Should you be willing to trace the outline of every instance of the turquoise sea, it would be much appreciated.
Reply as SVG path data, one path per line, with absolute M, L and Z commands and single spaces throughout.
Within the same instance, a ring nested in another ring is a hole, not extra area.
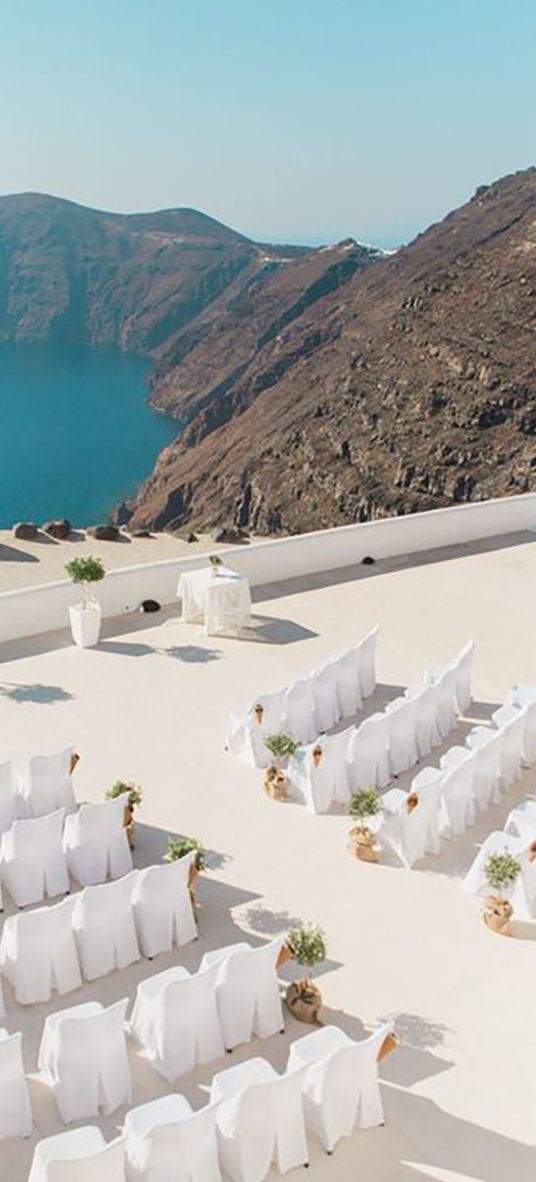
M 102 522 L 117 502 L 131 494 L 141 480 L 149 474 L 160 449 L 178 435 L 178 422 L 154 412 L 147 403 L 147 378 L 149 363 L 142 358 L 113 349 L 53 346 L 46 344 L 1 344 L 0 349 L 0 528 L 10 527 L 16 520 L 42 521 L 53 516 L 67 516 L 76 527 Z

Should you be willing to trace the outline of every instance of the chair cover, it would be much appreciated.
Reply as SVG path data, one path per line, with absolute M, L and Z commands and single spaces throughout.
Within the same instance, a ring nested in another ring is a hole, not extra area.
M 333 658 L 331 663 L 336 672 L 337 682 L 337 693 L 341 711 L 341 718 L 348 719 L 354 717 L 361 708 L 362 704 L 362 695 L 360 677 L 360 658 L 358 650 L 352 649 Z
M 64 817 L 64 809 L 46 816 L 30 819 L 14 821 L 10 830 L 2 835 L 0 846 L 0 878 L 18 907 L 23 907 L 41 902 L 46 895 L 52 897 L 67 893 L 69 889 L 67 865 L 62 843 L 62 833 Z
M 147 1052 L 153 1068 L 169 1082 L 190 1071 L 199 1063 L 205 1063 L 222 1055 L 224 1051 L 216 1000 L 216 981 L 219 965 L 190 975 L 183 966 L 176 966 L 141 982 L 138 987 L 131 1022 L 131 1031 Z
M 66 818 L 64 833 L 64 843 L 69 869 L 74 878 L 83 886 L 90 886 L 105 882 L 107 878 L 118 879 L 132 870 L 132 859 L 126 831 L 124 827 L 124 800 L 119 797 L 113 800 L 97 804 L 83 804 L 77 813 Z
M 533 919 L 536 915 L 536 861 L 531 861 L 530 857 L 531 847 L 534 835 L 518 837 L 503 831 L 494 831 L 488 837 L 482 846 L 464 880 L 463 889 L 468 893 L 481 896 L 492 895 L 496 892 L 488 884 L 484 871 L 486 861 L 491 854 L 509 853 L 521 863 L 521 872 L 512 888 L 502 892 L 512 903 L 515 916 L 521 919 Z
M 438 725 L 439 694 L 436 687 L 422 682 L 413 687 L 409 687 L 405 692 L 405 696 L 414 703 L 415 715 L 415 739 L 419 759 L 426 758 L 434 746 L 441 742 Z
M 124 1128 L 128 1165 L 129 1182 L 221 1182 L 216 1135 L 216 1105 L 209 1105 L 193 1113 L 187 1098 L 179 1094 L 164 1096 L 130 1111 L 125 1118 Z
M 375 663 L 376 653 L 376 646 L 379 628 L 375 627 L 360 643 L 356 648 L 359 655 L 359 674 L 361 693 L 363 698 L 370 696 L 373 692 L 377 684 L 376 679 Z
M 442 811 L 441 830 L 444 835 L 450 837 L 461 835 L 474 823 L 476 814 L 476 796 L 474 786 L 474 761 L 468 748 L 456 748 L 456 756 L 441 760 L 443 775 L 441 786 L 441 801 Z
M 301 1091 L 305 1072 L 301 1069 L 279 1076 L 268 1062 L 260 1058 L 253 1058 L 214 1076 L 211 1089 L 211 1102 L 219 1104 L 217 1115 L 217 1131 L 221 1165 L 233 1182 L 263 1182 L 274 1160 L 281 1173 L 309 1162 L 305 1131 Z
M 72 783 L 71 769 L 74 752 L 73 747 L 68 747 L 57 754 L 33 757 L 19 768 L 17 790 L 17 811 L 21 817 L 38 817 L 49 814 L 61 808 L 67 813 L 75 812 L 76 805 Z
M 3 974 L 12 986 L 17 1001 L 23 1005 L 49 1001 L 53 988 L 62 995 L 81 986 L 81 976 L 74 934 L 72 928 L 72 915 L 76 900 L 70 897 L 53 906 L 31 911 L 8 917 L 5 921 L 0 942 L 0 966 Z
M 312 674 L 314 707 L 314 728 L 317 735 L 332 729 L 338 722 L 343 715 L 338 690 L 338 671 L 336 663 L 329 662 Z
M 350 792 L 362 787 L 373 786 L 383 789 L 390 780 L 390 772 L 388 746 L 389 732 L 389 717 L 384 713 L 375 713 L 365 720 L 358 728 L 354 729 L 348 745 L 348 773 Z
M 503 830 L 510 835 L 526 838 L 529 844 L 536 840 L 536 800 L 526 800 L 510 811 Z
M 449 667 L 455 671 L 455 706 L 457 715 L 465 715 L 471 704 L 472 699 L 471 686 L 471 679 L 472 661 L 474 653 L 474 640 L 470 639 L 465 645 Z
M 118 969 L 123 969 L 140 958 L 134 919 L 132 899 L 138 873 L 134 871 L 114 882 L 86 888 L 76 896 L 72 919 L 82 974 L 85 980 L 90 981 Z
M 503 742 L 502 732 L 489 727 L 474 727 L 466 737 L 466 745 L 473 753 L 472 759 L 473 765 L 473 786 L 477 805 L 479 809 L 485 810 L 493 803 L 499 802 L 501 795 L 501 761 Z
M 99 1110 L 106 1114 L 131 1101 L 131 1086 L 124 1026 L 128 1000 L 126 998 L 105 1009 L 99 1002 L 90 1002 L 51 1014 L 45 1020 L 38 1061 L 39 1068 L 53 1092 L 63 1123 L 99 1116 Z
M 354 727 L 329 735 L 324 735 L 314 743 L 298 749 L 293 757 L 289 760 L 287 774 L 291 795 L 295 795 L 306 804 L 310 811 L 317 813 L 327 812 L 333 801 L 346 802 L 349 797 L 348 753 L 350 740 L 354 732 Z
M 230 1051 L 240 1044 L 249 1042 L 254 1034 L 263 1039 L 284 1030 L 284 1021 L 279 988 L 276 963 L 285 939 L 284 934 L 255 949 L 244 943 L 235 944 L 208 954 L 203 958 L 202 967 L 209 968 L 219 965 L 216 986 L 218 1011 L 225 1048 Z
M 522 756 L 523 752 L 526 716 L 523 710 L 519 710 L 514 707 L 504 706 L 501 711 L 495 711 L 494 720 L 501 714 L 504 721 L 497 723 L 503 740 L 500 761 L 502 785 L 505 789 L 518 779 L 521 773 Z M 507 714 L 512 715 L 506 720 Z
M 435 773 L 435 779 L 430 777 L 424 790 L 419 791 L 412 783 L 410 792 L 418 797 L 416 806 L 408 812 L 408 794 L 401 789 L 392 789 L 382 796 L 382 807 L 384 811 L 384 818 L 378 835 L 381 842 L 391 847 L 404 865 L 409 868 L 427 853 L 436 854 L 440 852 L 441 845 L 439 833 L 440 828 L 441 806 L 440 798 L 442 778 L 441 772 L 434 769 L 425 769 Z
M 306 1126 L 314 1132 L 327 1152 L 331 1152 L 342 1137 L 351 1135 L 355 1128 L 368 1128 L 383 1124 L 384 1118 L 378 1080 L 378 1055 L 381 1045 L 391 1030 L 390 1025 L 384 1025 L 369 1037 L 359 1042 L 352 1041 L 339 1027 L 327 1026 L 293 1042 L 290 1051 L 287 1070 L 306 1068 L 303 1091 Z
M 231 715 L 227 737 L 227 746 L 232 753 L 243 761 L 258 767 L 268 767 L 272 759 L 265 745 L 265 736 L 284 731 L 286 726 L 285 707 L 285 690 L 272 694 L 259 696 L 244 718 L 237 715 Z
M 0 765 L 0 836 L 11 828 L 12 823 L 16 818 L 16 805 L 13 768 L 11 763 L 7 762 Z
M 133 891 L 132 899 L 136 929 L 142 955 L 151 959 L 162 952 L 171 950 L 173 944 L 182 945 L 196 938 L 197 931 L 193 907 L 188 887 L 189 875 L 195 856 L 194 851 L 173 863 L 150 866 L 138 872 Z
M 314 685 L 312 676 L 296 681 L 286 689 L 284 703 L 286 728 L 291 736 L 300 743 L 309 743 L 316 737 L 314 714 L 315 703 L 314 698 Z
M 391 774 L 396 776 L 418 763 L 419 751 L 417 743 L 416 724 L 417 709 L 413 698 L 400 697 L 388 705 L 385 710 L 388 721 L 389 762 Z
M 436 686 L 438 695 L 437 718 L 437 725 L 441 741 L 445 739 L 456 721 L 456 694 L 457 670 L 453 668 L 448 668 L 439 672 L 435 678 L 432 671 L 432 684 Z
M 22 1036 L 19 1032 L 9 1036 L 5 1029 L 0 1028 L 0 1139 L 12 1137 L 27 1137 L 31 1134 L 33 1120 L 26 1079 L 22 1059 Z
M 125 1182 L 125 1137 L 119 1137 L 107 1144 L 100 1130 L 93 1127 L 84 1127 L 42 1140 L 36 1147 L 28 1182 Z
M 522 764 L 526 767 L 531 767 L 536 761 L 536 697 L 532 702 L 528 702 L 522 708 L 525 718 L 525 724 L 522 743 Z

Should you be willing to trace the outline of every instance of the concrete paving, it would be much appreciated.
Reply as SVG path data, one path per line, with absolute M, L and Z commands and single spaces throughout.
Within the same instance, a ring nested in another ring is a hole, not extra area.
M 107 622 L 98 649 L 77 651 L 65 632 L 6 645 L 0 649 L 0 720 L 3 758 L 49 752 L 72 741 L 83 757 L 74 778 L 78 800 L 97 800 L 116 778 L 136 780 L 145 792 L 137 829 L 136 866 L 160 859 L 170 833 L 202 837 L 209 852 L 209 867 L 200 884 L 199 940 L 184 949 L 114 974 L 50 1004 L 21 1008 L 5 985 L 7 1031 L 22 1030 L 36 1124 L 31 1140 L 0 1142 L 0 1180 L 26 1181 L 35 1141 L 63 1129 L 51 1095 L 37 1074 L 36 1059 L 45 1014 L 90 999 L 134 998 L 137 981 L 178 961 L 193 970 L 206 950 L 245 937 L 259 943 L 297 919 L 320 922 L 328 938 L 328 959 L 317 976 L 325 1000 L 325 1018 L 358 1037 L 386 1017 L 392 1017 L 403 1043 L 380 1067 L 387 1126 L 351 1136 L 328 1159 L 311 1137 L 311 1182 L 423 1182 L 533 1182 L 536 1175 L 536 1022 L 536 924 L 517 923 L 512 941 L 493 935 L 483 925 L 477 901 L 462 894 L 461 880 L 485 835 L 502 824 L 512 805 L 534 791 L 536 768 L 526 772 L 499 805 L 480 815 L 475 828 L 408 872 L 386 855 L 378 866 L 355 862 L 345 850 L 348 821 L 342 814 L 314 817 L 298 804 L 272 803 L 262 792 L 262 773 L 240 764 L 223 749 L 228 711 L 248 703 L 258 692 L 276 690 L 379 623 L 378 690 L 364 705 L 367 714 L 420 675 L 427 662 L 448 660 L 468 637 L 475 636 L 474 703 L 448 743 L 459 742 L 475 720 L 485 721 L 513 683 L 536 683 L 535 607 L 536 545 L 530 535 L 447 550 L 257 590 L 251 631 L 242 638 L 206 638 L 200 628 L 182 623 L 176 611 Z M 133 1044 L 129 1044 L 136 1105 L 172 1090 L 183 1091 L 195 1107 L 204 1103 L 212 1074 L 240 1060 L 260 1053 L 282 1070 L 292 1040 L 308 1031 L 289 1017 L 285 1034 L 251 1044 L 167 1088 Z M 99 1122 L 108 1138 L 122 1125 L 124 1109 Z

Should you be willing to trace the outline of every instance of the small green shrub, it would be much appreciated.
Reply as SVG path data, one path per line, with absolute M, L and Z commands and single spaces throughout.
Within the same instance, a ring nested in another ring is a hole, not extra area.
M 484 868 L 484 873 L 490 888 L 499 892 L 513 885 L 521 871 L 521 866 L 518 860 L 507 852 L 501 854 L 491 854 L 487 859 Z
M 348 807 L 348 812 L 351 817 L 358 821 L 363 821 L 379 813 L 381 806 L 377 791 L 374 787 L 366 787 L 356 791 L 351 795 Z
M 319 926 L 309 923 L 299 925 L 289 931 L 286 942 L 296 962 L 307 970 L 326 959 L 327 949 L 325 934 Z
M 201 871 L 205 868 L 206 860 L 206 856 L 204 848 L 201 842 L 197 839 L 189 837 L 182 837 L 178 838 L 169 838 L 167 851 L 163 859 L 165 863 L 170 863 L 180 859 L 195 850 L 195 864 L 197 869 Z
M 74 583 L 88 584 L 100 581 L 105 577 L 105 569 L 100 559 L 91 556 L 74 558 L 65 564 L 65 570 Z
M 105 793 L 107 799 L 113 800 L 122 795 L 128 794 L 128 804 L 133 809 L 141 804 L 143 795 L 141 787 L 131 782 L 126 782 L 116 781 Z
M 211 554 L 209 557 L 209 562 L 212 567 L 216 569 L 223 565 L 222 559 L 219 555 L 215 554 Z
M 281 759 L 294 755 L 299 745 L 292 737 L 281 732 L 267 735 L 264 740 L 266 748 L 272 754 L 274 758 Z

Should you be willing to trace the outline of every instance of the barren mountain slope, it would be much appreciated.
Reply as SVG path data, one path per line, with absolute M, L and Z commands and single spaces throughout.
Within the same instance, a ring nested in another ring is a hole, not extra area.
M 217 392 L 212 424 L 210 402 L 194 417 L 182 440 L 165 450 L 132 506 L 134 524 L 172 525 L 229 522 L 261 531 L 304 530 L 521 491 L 536 486 L 536 169 L 530 169 L 478 190 L 473 199 L 394 256 L 357 272 L 342 288 L 318 300 L 262 344 L 241 373 L 243 355 L 239 323 L 234 351 L 230 335 L 225 346 L 226 374 L 238 370 L 228 390 Z M 168 381 L 186 402 L 191 379 L 182 378 L 181 361 Z M 215 424 L 229 417 L 224 403 L 230 398 L 232 418 L 221 427 Z M 213 377 L 195 390 L 214 389 Z

